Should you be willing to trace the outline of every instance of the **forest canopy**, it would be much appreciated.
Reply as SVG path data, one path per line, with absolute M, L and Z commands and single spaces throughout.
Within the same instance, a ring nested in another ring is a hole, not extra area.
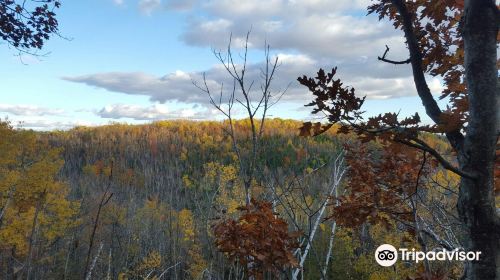
M 411 152 L 403 149 L 396 156 L 385 153 L 382 143 L 375 143 L 367 150 L 361 148 L 353 136 L 337 134 L 334 130 L 314 138 L 299 137 L 297 132 L 302 123 L 290 120 L 270 119 L 265 130 L 259 162 L 263 173 L 253 182 L 254 198 L 260 201 L 278 197 L 273 207 L 256 201 L 257 212 L 250 207 L 247 216 L 239 216 L 245 209 L 245 198 L 235 156 L 221 122 L 162 121 L 149 125 L 111 125 L 93 128 L 80 127 L 67 131 L 38 133 L 14 129 L 4 122 L 1 146 L 3 175 L 2 180 L 2 223 L 0 227 L 2 271 L 4 276 L 29 273 L 38 277 L 53 279 L 90 274 L 98 278 L 141 279 L 151 277 L 198 279 L 209 274 L 216 278 L 240 276 L 249 264 L 236 255 L 227 259 L 222 252 L 231 248 L 229 227 L 220 224 L 220 220 L 247 219 L 247 223 L 256 215 L 276 214 L 285 231 L 275 236 L 274 243 L 288 235 L 290 247 L 283 247 L 283 254 L 291 254 L 278 263 L 279 255 L 261 255 L 265 252 L 277 252 L 277 248 L 256 253 L 266 266 L 253 266 L 255 276 L 294 271 L 300 260 L 292 255 L 297 245 L 304 249 L 309 239 L 311 253 L 302 263 L 306 279 L 317 279 L 322 275 L 331 279 L 368 279 L 415 275 L 422 267 L 401 264 L 393 271 L 376 265 L 371 255 L 376 245 L 386 243 L 419 248 L 414 238 L 413 215 L 396 212 L 413 207 L 393 194 L 411 194 L 414 190 L 413 180 L 419 175 L 422 185 L 419 194 L 429 207 L 445 210 L 456 201 L 457 176 L 429 162 L 423 167 L 423 175 L 411 167 Z M 419 210 L 419 219 L 426 222 L 428 233 L 443 237 L 428 242 L 453 246 L 460 241 L 461 229 L 433 227 L 436 218 L 452 221 L 453 215 L 444 214 L 432 219 L 431 212 Z M 337 187 L 337 198 L 327 202 L 335 175 L 340 177 L 343 164 L 335 159 L 347 150 L 346 163 L 354 167 Z M 363 180 L 362 169 L 377 172 L 387 183 L 375 189 L 369 187 L 373 182 Z M 409 177 L 402 182 L 398 173 L 390 180 L 377 169 L 399 169 Z M 452 275 L 460 275 L 461 263 L 455 263 L 435 270 Z M 429 141 L 438 149 L 446 151 L 450 148 L 440 138 L 429 136 Z M 235 123 L 242 135 L 249 133 L 249 123 L 244 120 Z M 48 183 L 31 185 L 31 177 Z M 355 167 L 368 159 L 372 166 Z M 236 238 L 245 240 L 241 234 L 246 230 L 244 226 Z M 31 166 L 22 172 L 22 162 Z M 328 205 L 324 212 L 320 211 L 326 201 Z M 15 218 L 16 223 L 6 221 Z

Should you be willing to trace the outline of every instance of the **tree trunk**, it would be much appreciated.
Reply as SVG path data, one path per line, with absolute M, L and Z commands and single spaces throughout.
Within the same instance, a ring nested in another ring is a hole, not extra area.
M 31 233 L 29 238 L 29 242 L 28 257 L 26 267 L 27 270 L 27 274 L 26 279 L 29 280 L 31 276 L 31 267 L 33 255 L 34 244 L 36 241 L 37 230 L 38 224 L 38 218 L 41 206 L 37 204 L 35 211 L 33 220 Z
M 499 19 L 498 11 L 493 0 L 465 0 L 465 7 L 463 33 L 465 52 L 465 62 L 466 80 L 469 102 L 469 121 L 463 146 L 459 153 L 459 162 L 461 170 L 474 175 L 476 179 L 461 178 L 458 205 L 459 215 L 467 230 L 466 239 L 466 249 L 470 251 L 481 251 L 480 260 L 467 263 L 464 279 L 475 280 L 500 279 L 500 226 L 499 219 L 496 213 L 494 194 L 494 168 L 496 144 L 499 130 L 498 107 L 499 93 L 498 89 L 497 54 L 497 38 Z

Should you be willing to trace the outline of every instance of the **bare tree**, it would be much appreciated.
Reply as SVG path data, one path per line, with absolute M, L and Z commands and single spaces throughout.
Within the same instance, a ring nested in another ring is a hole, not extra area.
M 228 126 L 224 131 L 230 137 L 239 166 L 240 177 L 242 179 L 245 191 L 245 201 L 248 206 L 252 196 L 251 190 L 252 182 L 256 179 L 258 170 L 257 161 L 260 149 L 261 140 L 264 132 L 265 122 L 268 115 L 268 110 L 278 102 L 285 93 L 287 89 L 275 92 L 270 88 L 279 64 L 279 57 L 272 58 L 270 52 L 270 47 L 266 42 L 265 47 L 265 62 L 263 68 L 260 69 L 260 86 L 259 90 L 254 89 L 255 81 L 247 78 L 248 63 L 247 59 L 250 30 L 246 36 L 241 63 L 235 62 L 232 46 L 232 34 L 231 34 L 226 52 L 213 50 L 214 55 L 221 63 L 234 82 L 228 94 L 224 90 L 224 84 L 221 82 L 220 91 L 217 98 L 208 85 L 205 73 L 203 75 L 203 81 L 201 86 L 194 80 L 193 84 L 202 91 L 208 95 L 211 104 L 226 117 Z M 250 131 L 251 147 L 248 152 L 242 148 L 235 123 L 234 110 L 234 105 L 239 105 L 245 111 L 245 117 L 250 121 Z M 223 104 L 224 95 L 227 95 L 227 102 Z
M 316 233 L 321 222 L 325 218 L 324 216 L 326 208 L 332 198 L 335 198 L 338 191 L 338 188 L 344 176 L 346 169 L 344 162 L 343 152 L 340 152 L 334 161 L 332 179 L 324 199 L 320 205 L 319 209 L 309 216 L 313 221 L 313 225 L 309 228 L 308 233 L 301 241 L 301 244 L 306 244 L 304 250 L 297 249 L 297 255 L 299 259 L 299 267 L 294 269 L 292 273 L 292 279 L 296 280 L 312 248 L 312 246 Z M 321 268 L 322 276 L 324 279 L 325 277 L 333 244 L 336 224 L 333 220 L 329 247 L 327 251 L 325 262 L 325 266 Z
M 106 188 L 100 199 L 96 215 L 93 226 L 92 231 L 89 242 L 89 247 L 87 253 L 86 261 L 84 269 L 84 278 L 90 277 L 90 274 L 95 263 L 96 258 L 98 257 L 102 248 L 103 244 L 102 242 L 100 246 L 97 254 L 91 267 L 89 267 L 94 241 L 97 230 L 99 224 L 100 216 L 104 206 L 109 202 L 113 195 L 111 191 L 111 185 L 113 177 L 113 162 L 111 162 L 110 171 Z

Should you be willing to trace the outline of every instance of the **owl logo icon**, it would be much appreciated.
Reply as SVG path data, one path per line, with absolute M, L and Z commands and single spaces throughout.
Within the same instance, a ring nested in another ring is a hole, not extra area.
M 396 248 L 393 246 L 389 244 L 383 244 L 378 247 L 375 252 L 375 259 L 379 265 L 386 267 L 392 266 L 396 262 L 398 257 Z

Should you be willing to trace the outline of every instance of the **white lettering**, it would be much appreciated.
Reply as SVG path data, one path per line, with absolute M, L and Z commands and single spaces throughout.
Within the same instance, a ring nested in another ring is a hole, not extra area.
M 416 264 L 424 260 L 433 261 L 437 260 L 440 261 L 450 261 L 454 260 L 459 261 L 470 261 L 479 260 L 481 253 L 480 251 L 471 251 L 467 252 L 457 248 L 451 251 L 444 249 L 426 252 L 418 251 L 413 248 L 410 250 L 406 248 L 402 248 L 396 249 L 392 245 L 386 244 L 382 245 L 383 246 L 391 246 L 392 250 L 381 250 L 377 249 L 376 255 L 379 259 L 376 261 L 390 261 L 392 262 L 380 264 L 383 266 L 390 266 L 394 264 L 397 260 L 398 255 L 396 254 L 395 258 L 389 253 L 398 251 L 401 253 L 399 255 L 402 261 L 414 261 Z

